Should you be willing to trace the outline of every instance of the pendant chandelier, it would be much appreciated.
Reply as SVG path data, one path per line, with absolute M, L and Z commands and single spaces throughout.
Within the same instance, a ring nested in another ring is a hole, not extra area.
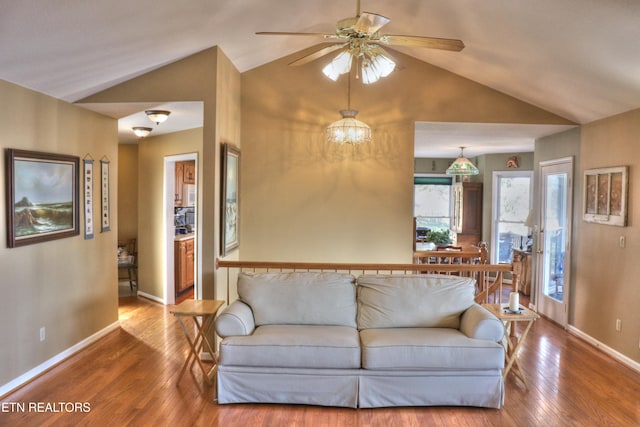
M 355 118 L 358 112 L 357 110 L 351 109 L 350 102 L 350 76 L 349 74 L 348 85 L 348 106 L 346 110 L 339 110 L 342 118 L 330 124 L 327 128 L 327 141 L 331 143 L 340 144 L 350 144 L 357 145 L 371 141 L 371 128 L 365 123 Z
M 480 173 L 476 166 L 474 166 L 472 162 L 463 155 L 463 151 L 465 147 L 460 147 L 461 151 L 460 155 L 449 167 L 446 171 L 446 175 L 463 175 L 461 176 L 476 175 Z

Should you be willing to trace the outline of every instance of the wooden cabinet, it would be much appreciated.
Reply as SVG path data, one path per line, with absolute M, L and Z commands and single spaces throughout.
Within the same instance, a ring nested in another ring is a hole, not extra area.
M 194 263 L 195 259 L 194 248 L 194 238 L 189 238 L 176 241 L 174 250 L 175 262 L 175 285 L 176 295 L 194 285 Z
M 195 174 L 195 162 L 193 161 L 185 161 L 187 162 L 183 162 L 183 183 L 186 184 L 195 184 L 196 179 Z
M 182 206 L 184 198 L 184 162 L 176 162 L 175 167 L 175 191 L 174 206 Z
M 462 182 L 453 184 L 453 199 L 452 228 L 457 234 L 457 244 L 464 246 L 477 245 L 480 241 L 482 237 L 482 208 L 483 204 L 482 197 L 482 192 L 483 184 L 472 182 Z
M 517 280 L 517 289 L 525 295 L 529 296 L 531 292 L 532 270 L 532 253 L 515 249 L 513 251 L 513 258 L 514 272 L 516 276 L 514 280 Z
M 174 205 L 179 207 L 186 204 L 184 189 L 184 184 L 195 184 L 196 180 L 195 171 L 195 161 L 183 161 L 175 163 L 175 192 Z

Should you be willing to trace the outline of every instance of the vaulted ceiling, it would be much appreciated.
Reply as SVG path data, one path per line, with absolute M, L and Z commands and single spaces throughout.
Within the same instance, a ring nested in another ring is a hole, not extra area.
M 209 47 L 219 45 L 241 73 L 320 42 L 311 37 L 257 36 L 257 31 L 333 32 L 337 20 L 356 15 L 356 1 L 320 0 L 192 0 L 181 2 L 161 0 L 114 0 L 98 2 L 78 0 L 52 2 L 3 0 L 0 4 L 0 78 L 37 91 L 71 102 Z M 398 48 L 402 52 L 505 93 L 581 124 L 640 107 L 640 2 L 633 0 L 483 0 L 362 0 L 362 10 L 387 16 L 392 20 L 383 30 L 387 33 L 463 39 L 466 46 L 461 53 L 413 47 Z

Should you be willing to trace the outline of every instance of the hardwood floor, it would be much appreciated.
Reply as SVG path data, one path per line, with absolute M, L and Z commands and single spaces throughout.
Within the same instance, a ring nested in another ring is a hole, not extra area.
M 0 425 L 51 426 L 65 425 L 162 426 L 404 426 L 640 426 L 640 374 L 624 366 L 548 321 L 541 319 L 535 323 L 520 354 L 520 360 L 529 382 L 528 390 L 511 374 L 506 382 L 506 401 L 502 410 L 448 407 L 353 409 L 284 405 L 216 405 L 212 400 L 212 388 L 206 385 L 201 375 L 185 375 L 177 386 L 176 380 L 188 348 L 177 321 L 169 312 L 170 308 L 136 297 L 120 298 L 121 329 L 112 333 L 29 384 L 3 399 L 1 403 Z M 81 411 L 66 411 L 79 403 Z M 37 411 L 30 411 L 30 405 L 38 405 Z M 15 405 L 24 405 L 24 411 Z

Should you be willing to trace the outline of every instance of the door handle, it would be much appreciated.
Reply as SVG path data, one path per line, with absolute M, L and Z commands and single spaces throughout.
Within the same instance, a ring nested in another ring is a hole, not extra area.
M 535 252 L 538 254 L 542 254 L 543 252 L 543 250 L 541 249 L 539 249 Z

